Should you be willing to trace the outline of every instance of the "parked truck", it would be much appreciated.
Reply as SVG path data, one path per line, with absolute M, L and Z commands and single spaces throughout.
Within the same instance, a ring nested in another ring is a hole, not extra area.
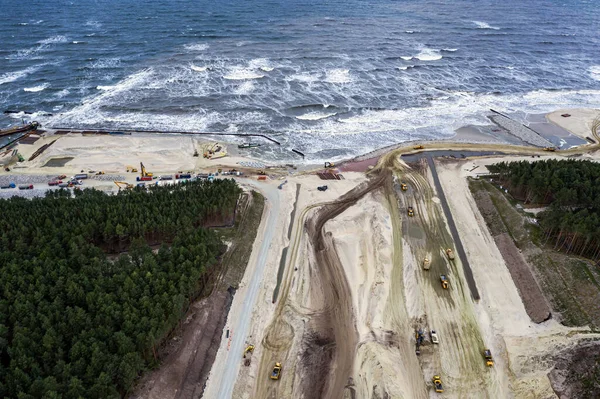
M 16 188 L 16 184 L 12 182 L 11 183 L 5 184 L 1 186 L 0 185 L 0 189 L 9 189 Z

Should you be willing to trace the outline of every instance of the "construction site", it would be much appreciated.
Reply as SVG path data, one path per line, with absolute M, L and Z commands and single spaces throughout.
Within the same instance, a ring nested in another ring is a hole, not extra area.
M 405 143 L 348 161 L 315 165 L 267 164 L 252 158 L 252 142 L 239 145 L 189 135 L 101 134 L 56 131 L 43 135 L 33 144 L 22 144 L 4 151 L 1 195 L 33 196 L 58 187 L 90 187 L 115 192 L 153 184 L 171 184 L 188 179 L 234 178 L 243 188 L 260 192 L 265 198 L 265 207 L 243 278 L 222 321 L 222 330 L 175 351 L 143 383 L 143 393 L 134 393 L 131 397 L 164 398 L 533 398 L 574 397 L 572 373 L 581 348 L 586 345 L 597 360 L 600 335 L 592 324 L 567 325 L 538 271 L 511 240 L 489 229 L 480 200 L 472 193 L 469 182 L 490 179 L 487 166 L 501 161 L 576 158 L 599 162 L 598 110 L 559 110 L 547 116 L 549 121 L 580 140 L 580 145 L 558 150 L 546 139 L 518 133 L 502 115 L 496 115 L 498 128 L 513 133 L 514 143 L 484 141 L 469 143 L 456 141 Z M 192 350 L 209 347 L 215 351 L 213 365 L 199 365 L 188 359 Z M 193 366 L 195 371 L 208 368 L 205 381 L 190 376 L 186 369 Z M 174 374 L 168 367 L 178 363 L 181 370 Z M 186 330 L 181 337 L 188 340 L 195 332 Z M 207 311 L 204 320 L 218 316 Z

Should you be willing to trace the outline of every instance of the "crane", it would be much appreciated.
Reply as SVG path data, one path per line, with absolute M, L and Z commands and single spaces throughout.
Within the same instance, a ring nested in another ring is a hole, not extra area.
M 134 187 L 133 184 L 127 183 L 128 182 L 118 181 L 114 181 L 114 182 L 117 186 L 119 188 L 119 192 L 122 188 L 125 189 L 131 189 Z
M 141 172 L 141 177 L 153 177 L 153 174 L 148 172 L 147 171 L 144 166 L 142 162 L 140 162 Z

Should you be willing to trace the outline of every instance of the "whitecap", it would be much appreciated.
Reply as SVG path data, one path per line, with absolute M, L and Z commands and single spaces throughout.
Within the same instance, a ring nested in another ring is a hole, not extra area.
M 592 79 L 600 81 L 600 65 L 595 65 L 597 66 L 591 66 L 588 70 Z
M 266 72 L 270 72 L 274 70 L 274 68 L 272 67 L 262 66 L 264 67 L 260 67 L 261 70 Z
M 455 52 L 459 49 L 457 48 L 443 48 L 442 51 L 449 52 Z
M 95 88 L 98 90 L 106 91 L 114 89 L 118 86 L 104 86 L 100 85 Z
M 0 75 L 0 85 L 3 84 L 12 82 L 17 80 L 30 74 L 38 69 L 37 65 L 36 67 L 29 67 L 23 70 L 11 72 L 4 73 L 3 75 Z
M 249 81 L 245 81 L 238 86 L 235 90 L 235 94 L 240 95 L 247 95 L 254 91 L 255 87 L 254 82 L 250 80 Z
M 209 44 L 203 43 L 190 43 L 190 44 L 183 45 L 185 49 L 191 51 L 204 51 L 208 49 L 210 47 Z
M 348 69 L 336 68 L 338 69 L 333 69 L 326 72 L 325 81 L 331 83 L 348 83 L 352 81 L 352 78 L 350 74 Z
M 43 20 L 39 20 L 35 22 L 32 24 L 36 25 L 40 24 L 45 21 Z
M 438 50 L 426 48 L 422 49 L 420 53 L 413 57 L 417 59 L 418 59 L 422 61 L 432 61 L 439 60 L 443 58 L 441 54 L 439 54 L 439 50 Z
M 414 65 L 406 65 L 408 66 L 404 66 L 396 67 L 400 70 L 407 70 L 411 68 L 414 68 Z
M 19 23 L 18 24 L 18 25 L 25 26 L 29 25 L 29 23 L 23 22 Z
M 411 30 L 406 30 L 405 33 L 410 34 L 412 34 L 416 32 L 417 31 Z
M 411 56 L 400 56 L 400 58 L 407 61 L 413 59 L 413 57 Z
M 498 30 L 501 28 L 493 26 L 492 26 L 485 22 L 479 21 L 471 21 L 480 29 L 487 29 Z
M 207 71 L 208 67 L 204 66 L 205 67 L 200 67 L 192 64 L 191 67 L 192 70 L 199 72 L 203 72 Z
M 306 83 L 312 83 L 318 81 L 318 77 L 317 76 L 306 73 L 303 73 L 299 74 L 294 74 L 286 77 L 285 80 L 288 81 L 298 81 Z
M 96 60 L 88 64 L 88 67 L 92 69 L 106 69 L 117 68 L 120 66 L 121 60 L 120 58 L 103 58 Z
M 70 91 L 68 89 L 64 89 L 57 93 L 56 93 L 55 97 L 58 98 L 62 98 L 70 94 Z
M 301 115 L 296 116 L 296 119 L 303 120 L 319 120 L 331 117 L 332 116 L 334 116 L 338 113 L 325 113 L 313 112 L 309 112 L 309 113 Z
M 239 69 L 234 69 L 228 74 L 223 76 L 224 79 L 231 80 L 237 80 L 258 79 L 263 78 L 264 76 L 253 71 L 245 69 L 241 69 L 237 68 Z
M 44 45 L 59 43 L 65 43 L 68 41 L 66 37 L 62 35 L 57 35 L 40 41 L 37 43 Z
M 49 87 L 49 85 L 48 83 L 44 83 L 44 84 L 37 86 L 26 88 L 22 89 L 26 92 L 38 92 L 42 91 L 48 87 Z

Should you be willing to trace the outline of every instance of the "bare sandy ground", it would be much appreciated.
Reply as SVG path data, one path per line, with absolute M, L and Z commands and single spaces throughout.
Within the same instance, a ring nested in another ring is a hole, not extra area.
M 547 120 L 584 139 L 587 137 L 594 137 L 591 130 L 592 123 L 595 119 L 600 117 L 600 110 L 584 108 L 578 108 L 574 109 L 561 109 L 547 114 Z M 570 114 L 570 117 L 562 117 L 563 114 Z

